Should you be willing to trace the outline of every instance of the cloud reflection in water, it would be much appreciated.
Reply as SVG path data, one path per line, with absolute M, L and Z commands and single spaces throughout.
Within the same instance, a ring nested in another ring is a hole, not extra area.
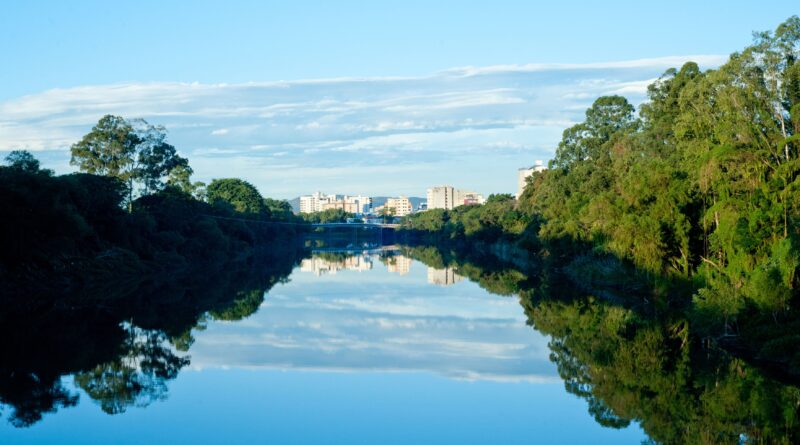
M 196 334 L 197 340 L 192 350 L 192 367 L 197 368 L 218 367 L 345 371 L 416 371 L 431 372 L 457 379 L 486 379 L 506 381 L 558 381 L 554 365 L 548 359 L 547 339 L 525 324 L 525 317 L 517 299 L 493 295 L 459 276 L 455 271 L 430 269 L 421 263 L 400 257 L 386 265 L 376 256 L 358 256 L 336 263 L 313 257 L 294 271 L 290 282 L 272 289 L 257 313 L 245 320 L 233 323 L 217 322 L 210 324 L 207 330 Z

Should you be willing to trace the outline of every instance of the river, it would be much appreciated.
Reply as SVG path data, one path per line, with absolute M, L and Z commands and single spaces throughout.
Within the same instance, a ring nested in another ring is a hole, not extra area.
M 188 336 L 137 325 L 136 318 L 121 324 L 128 337 L 120 343 L 128 346 L 113 364 L 87 371 L 85 366 L 64 367 L 45 390 L 33 388 L 30 395 L 4 395 L 0 444 L 158 444 L 241 443 L 312 444 L 421 444 L 640 443 L 648 438 L 636 421 L 617 428 L 602 427 L 590 413 L 585 399 L 568 392 L 551 356 L 550 337 L 530 327 L 518 295 L 495 295 L 459 273 L 458 267 L 432 267 L 402 254 L 367 253 L 323 254 L 303 259 L 293 270 L 255 298 L 256 305 L 242 316 L 211 312 L 200 316 Z M 26 404 L 47 405 L 25 423 Z M 73 399 L 53 402 L 60 396 Z

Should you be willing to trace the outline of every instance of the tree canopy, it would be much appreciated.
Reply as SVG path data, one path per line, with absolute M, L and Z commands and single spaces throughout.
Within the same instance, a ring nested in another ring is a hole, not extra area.
M 107 115 L 99 120 L 89 133 L 71 147 L 71 164 L 78 166 L 82 172 L 118 178 L 127 185 L 129 207 L 133 200 L 137 185 L 141 195 L 145 195 L 162 189 L 166 184 L 165 180 L 172 174 L 175 182 L 185 186 L 191 173 L 187 159 L 178 155 L 175 147 L 166 141 L 166 131 L 163 127 L 150 125 L 142 119 L 131 121 L 119 116 Z
M 26 150 L 13 150 L 4 158 L 8 166 L 14 169 L 30 173 L 35 173 L 40 171 L 40 163 L 31 153 Z
M 237 212 L 266 217 L 269 217 L 270 211 L 259 191 L 251 184 L 246 181 L 235 178 L 228 178 L 226 179 L 214 179 L 208 186 L 206 190 L 206 196 L 207 200 L 212 206 L 221 207 L 228 207 Z

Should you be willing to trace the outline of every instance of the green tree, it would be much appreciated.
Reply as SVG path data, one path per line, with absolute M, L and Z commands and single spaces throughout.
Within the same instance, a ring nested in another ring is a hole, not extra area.
M 164 127 L 150 125 L 142 119 L 134 121 L 139 142 L 136 147 L 136 154 L 137 160 L 134 166 L 135 171 L 134 178 L 141 182 L 145 195 L 162 189 L 167 180 L 177 177 L 187 177 L 186 183 L 192 172 L 187 159 L 179 156 L 174 146 L 166 142 L 166 131 Z
M 165 184 L 165 180 L 174 169 L 188 170 L 188 160 L 177 155 L 175 147 L 166 142 L 166 132 L 163 127 L 151 125 L 141 119 L 131 122 L 119 116 L 106 115 L 93 127 L 92 131 L 71 147 L 71 164 L 79 167 L 81 171 L 94 174 L 116 177 L 128 186 L 128 205 L 131 210 L 137 184 L 144 195 L 160 190 Z
M 167 185 L 175 187 L 186 193 L 191 195 L 197 199 L 202 201 L 206 199 L 206 184 L 200 181 L 194 182 L 191 181 L 191 175 L 193 174 L 193 170 L 188 164 L 179 165 L 175 166 L 170 172 L 166 181 Z
M 270 211 L 267 207 L 262 196 L 256 188 L 251 184 L 243 180 L 235 178 L 229 178 L 225 179 L 214 179 L 208 186 L 206 190 L 207 199 L 210 204 L 216 207 L 228 207 L 236 212 L 266 217 L 270 217 Z
M 586 112 L 586 120 L 564 131 L 562 141 L 557 148 L 553 166 L 566 169 L 580 161 L 592 160 L 596 162 L 607 156 L 606 143 L 615 135 L 634 130 L 639 123 L 634 114 L 635 110 L 623 96 L 605 96 L 598 98 Z
M 269 198 L 264 198 L 265 205 L 269 210 L 273 218 L 285 220 L 289 220 L 293 218 L 293 211 L 291 205 L 288 201 Z
M 6 163 L 12 168 L 31 173 L 37 173 L 40 169 L 40 163 L 31 153 L 26 150 L 12 150 L 5 158 Z
M 381 206 L 379 214 L 383 219 L 383 222 L 386 223 L 388 217 L 390 221 L 393 217 L 394 217 L 396 209 L 393 207 L 388 207 L 384 205 L 385 206 Z
M 335 209 L 327 209 L 320 212 L 306 213 L 301 214 L 302 219 L 310 223 L 325 223 L 344 222 L 349 218 L 354 218 L 356 214 L 349 213 L 340 208 Z

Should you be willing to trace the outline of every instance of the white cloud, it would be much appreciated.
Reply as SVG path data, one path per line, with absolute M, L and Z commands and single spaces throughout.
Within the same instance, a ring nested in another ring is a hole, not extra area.
M 546 71 L 589 70 L 602 70 L 644 68 L 663 69 L 674 67 L 679 68 L 682 64 L 690 60 L 706 67 L 718 66 L 725 62 L 728 56 L 722 55 L 691 55 L 689 56 L 671 56 L 655 58 L 647 58 L 623 61 L 575 64 L 545 64 L 539 63 L 508 65 L 498 65 L 486 67 L 460 67 L 451 69 L 444 72 L 455 75 L 472 76 L 512 72 L 519 73 L 526 73 Z
M 464 185 L 486 193 L 513 191 L 516 181 L 512 172 L 536 159 L 549 159 L 564 128 L 582 119 L 584 110 L 601 94 L 623 94 L 636 105 L 644 99 L 647 85 L 666 69 L 692 59 L 709 68 L 725 61 L 723 56 L 693 56 L 586 64 L 535 64 L 456 68 L 422 77 L 342 78 L 232 84 L 158 82 L 87 86 L 52 90 L 0 102 L 0 150 L 23 149 L 68 153 L 68 147 L 86 133 L 105 114 L 141 117 L 168 128 L 171 140 L 190 161 L 200 181 L 223 176 L 243 176 L 269 195 L 289 198 L 316 188 L 333 192 L 346 189 L 369 194 L 422 194 L 429 184 L 458 180 Z M 476 165 L 483 165 L 482 173 L 474 178 L 465 175 Z M 276 171 L 273 163 L 278 157 L 286 170 Z M 369 178 L 364 175 L 377 169 L 382 176 Z M 325 173 L 318 176 L 303 176 L 312 172 Z

